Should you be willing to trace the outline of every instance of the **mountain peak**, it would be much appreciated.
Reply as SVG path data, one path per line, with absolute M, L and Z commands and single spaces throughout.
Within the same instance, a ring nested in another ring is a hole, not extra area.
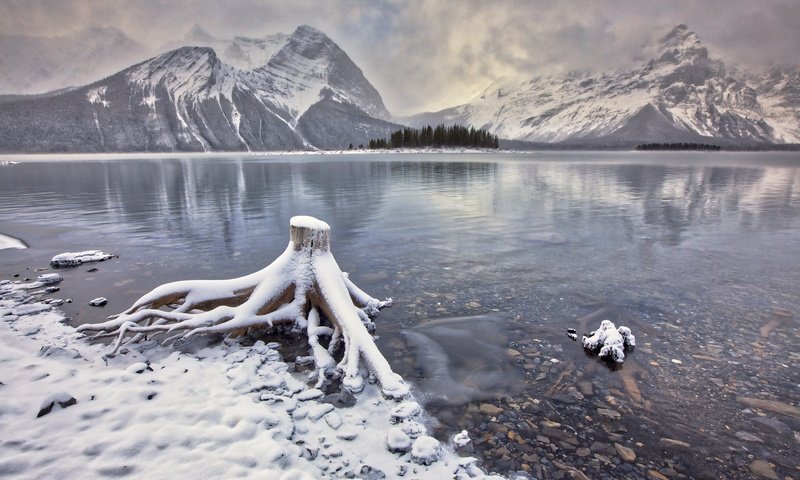
M 688 59 L 708 57 L 708 51 L 701 43 L 696 33 L 692 31 L 684 24 L 679 24 L 663 37 L 659 40 L 658 50 L 659 54 L 658 61 L 677 64 Z
M 215 37 L 214 37 L 198 24 L 195 23 L 191 29 L 187 33 L 184 37 L 186 41 L 195 42 L 206 43 L 216 41 Z
M 306 24 L 297 27 L 293 35 L 316 36 L 327 37 L 323 32 L 316 28 Z

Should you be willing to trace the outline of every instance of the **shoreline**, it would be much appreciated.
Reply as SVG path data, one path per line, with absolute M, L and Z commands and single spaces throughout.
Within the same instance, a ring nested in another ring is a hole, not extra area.
M 18 238 L 0 233 L 0 250 L 11 249 L 25 249 L 29 248 L 27 244 L 22 240 Z
M 477 458 L 458 456 L 452 443 L 437 444 L 430 459 L 422 459 L 408 446 L 392 452 L 387 443 L 387 432 L 403 430 L 413 439 L 429 439 L 426 434 L 433 420 L 419 406 L 412 396 L 400 402 L 384 398 L 376 384 L 366 384 L 363 392 L 354 396 L 337 391 L 327 394 L 306 384 L 306 373 L 282 358 L 277 343 L 245 345 L 235 340 L 223 340 L 219 343 L 202 340 L 171 347 L 148 341 L 128 347 L 126 352 L 107 357 L 108 346 L 78 333 L 58 306 L 64 301 L 49 283 L 0 280 L 0 388 L 3 392 L 0 408 L 11 415 L 0 416 L 0 424 L 9 435 L 0 450 L 12 462 L 0 461 L 0 471 L 12 478 L 69 476 L 69 472 L 86 469 L 101 477 L 132 473 L 143 478 L 159 476 L 166 468 L 182 479 L 202 475 L 228 477 L 233 472 L 242 477 L 305 480 L 348 477 L 387 478 L 409 474 L 429 478 L 488 478 L 499 480 L 504 477 L 488 476 L 477 467 Z

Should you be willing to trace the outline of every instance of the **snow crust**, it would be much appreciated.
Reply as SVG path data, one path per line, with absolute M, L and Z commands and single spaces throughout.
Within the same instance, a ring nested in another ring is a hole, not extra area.
M 250 347 L 231 340 L 210 347 L 197 340 L 188 341 L 181 352 L 149 341 L 128 347 L 119 356 L 104 356 L 108 346 L 89 342 L 67 324 L 64 314 L 49 304 L 52 299 L 30 283 L 0 281 L 0 428 L 4 438 L 0 445 L 0 470 L 7 479 L 48 478 L 110 478 L 128 475 L 134 478 L 164 478 L 165 472 L 174 479 L 209 478 L 331 479 L 356 477 L 363 472 L 372 472 L 375 478 L 489 478 L 475 466 L 475 459 L 458 457 L 449 447 L 428 436 L 423 413 L 413 400 L 400 404 L 383 396 L 377 384 L 366 383 L 351 408 L 337 408 L 280 358 L 279 344 L 258 342 Z M 54 402 L 51 411 L 37 419 L 39 407 Z M 414 441 L 409 451 L 397 444 L 404 438 Z M 55 408 L 58 402 L 70 403 L 69 408 Z

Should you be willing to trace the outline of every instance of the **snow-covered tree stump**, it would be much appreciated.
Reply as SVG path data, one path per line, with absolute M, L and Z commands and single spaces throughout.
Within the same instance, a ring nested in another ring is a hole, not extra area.
M 346 273 L 341 271 L 330 250 L 330 225 L 313 217 L 297 216 L 290 220 L 290 241 L 285 252 L 264 269 L 243 277 L 224 280 L 196 280 L 172 282 L 159 286 L 139 299 L 127 310 L 103 323 L 81 325 L 78 330 L 99 332 L 97 336 L 117 336 L 112 353 L 116 353 L 122 346 L 149 336 L 173 333 L 164 342 L 206 333 L 239 333 L 251 329 L 260 329 L 289 324 L 295 329 L 305 331 L 318 373 L 318 386 L 327 377 L 342 375 L 342 385 L 353 393 L 363 390 L 363 378 L 358 368 L 362 359 L 368 370 L 378 381 L 384 394 L 394 398 L 407 396 L 408 387 L 399 375 L 395 374 L 375 344 L 369 331 L 375 327 L 370 318 L 392 303 L 391 299 L 380 301 L 368 295 L 349 280 Z M 344 346 L 343 358 L 337 364 L 333 357 L 342 341 Z M 319 342 L 322 336 L 331 337 L 327 348 Z

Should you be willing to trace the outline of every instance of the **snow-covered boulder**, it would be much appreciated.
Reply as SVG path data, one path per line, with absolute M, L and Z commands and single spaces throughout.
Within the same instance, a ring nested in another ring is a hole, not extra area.
M 89 301 L 89 305 L 92 306 L 103 306 L 107 304 L 108 300 L 104 297 L 99 297 Z
M 417 415 L 421 412 L 421 407 L 417 402 L 413 401 L 404 401 L 394 408 L 391 413 L 393 422 L 400 422 L 413 417 Z
M 412 439 L 399 427 L 391 427 L 387 433 L 387 448 L 390 452 L 397 453 L 405 453 L 412 449 Z
M 439 441 L 432 437 L 428 436 L 422 436 L 414 441 L 411 450 L 412 459 L 417 463 L 424 465 L 430 465 L 435 462 L 440 458 L 442 450 Z
M 622 326 L 618 328 L 610 320 L 603 320 L 599 329 L 583 336 L 582 343 L 584 348 L 593 351 L 599 350 L 599 357 L 604 358 L 611 357 L 616 363 L 623 363 L 625 357 L 624 348 L 635 347 L 635 338 L 628 327 Z

